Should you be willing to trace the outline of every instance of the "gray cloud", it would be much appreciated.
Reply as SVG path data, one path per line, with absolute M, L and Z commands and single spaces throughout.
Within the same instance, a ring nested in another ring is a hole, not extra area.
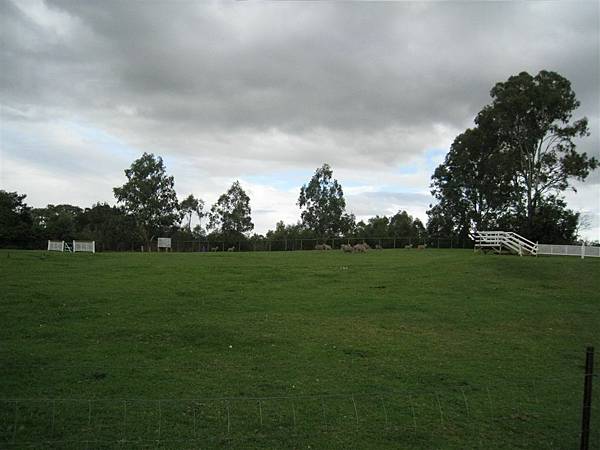
M 117 169 L 137 151 L 153 151 L 192 168 L 207 181 L 181 183 L 201 189 L 213 189 L 217 183 L 209 177 L 240 177 L 294 169 L 309 170 L 326 160 L 350 179 L 378 184 L 380 179 L 394 180 L 397 168 L 412 163 L 432 148 L 446 148 L 456 134 L 471 124 L 476 112 L 489 101 L 489 91 L 493 84 L 521 71 L 556 70 L 571 80 L 582 104 L 578 114 L 590 117 L 592 137 L 581 142 L 581 150 L 600 156 L 599 65 L 599 5 L 595 2 L 436 2 L 432 3 L 254 2 L 111 2 L 35 1 L 14 3 L 0 0 L 0 99 L 2 103 L 2 127 L 3 183 L 14 180 L 6 168 L 9 164 L 30 165 L 37 170 L 74 167 L 82 177 Z M 57 137 L 57 127 L 69 122 L 83 123 L 115 138 L 120 146 L 85 139 Z M 89 174 L 76 157 L 78 153 L 96 161 Z M 427 193 L 427 174 L 408 187 Z M 21 137 L 33 133 L 37 143 L 24 149 Z
M 368 192 L 348 196 L 347 204 L 354 212 L 358 218 L 366 218 L 378 215 L 392 215 L 401 210 L 414 211 L 420 213 L 419 216 L 423 215 L 427 206 L 431 201 L 431 197 L 425 194 L 415 193 L 379 192 Z
M 14 6 L 6 8 L 8 26 L 3 38 L 8 71 L 2 90 L 10 103 L 30 100 L 52 106 L 77 106 L 90 113 L 117 113 L 122 105 L 130 108 L 142 119 L 187 129 L 274 128 L 295 131 L 316 127 L 370 130 L 401 124 L 442 123 L 462 127 L 488 99 L 488 93 L 493 83 L 521 70 L 557 69 L 573 80 L 582 98 L 597 98 L 597 6 L 591 3 L 544 5 L 544 10 L 533 4 L 456 3 L 432 5 L 396 3 L 340 5 L 333 3 L 258 3 L 212 4 L 156 2 L 143 6 L 134 2 L 64 2 L 49 4 L 53 20 L 41 25 Z M 579 70 L 591 63 L 594 70 Z M 584 101 L 585 109 L 598 108 Z

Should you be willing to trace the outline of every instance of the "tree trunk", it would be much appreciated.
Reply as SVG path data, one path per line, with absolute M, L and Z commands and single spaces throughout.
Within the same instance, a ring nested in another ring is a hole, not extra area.
M 533 227 L 533 219 L 535 214 L 535 210 L 532 196 L 531 191 L 531 187 L 528 186 L 527 199 L 527 226 L 526 233 L 529 235 L 525 237 L 531 238 Z

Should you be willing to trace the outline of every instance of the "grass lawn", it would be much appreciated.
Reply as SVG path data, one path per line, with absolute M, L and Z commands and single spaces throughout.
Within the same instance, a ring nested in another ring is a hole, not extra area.
M 600 352 L 600 260 L 559 257 L 520 257 L 474 254 L 471 250 L 375 250 L 365 254 L 344 254 L 340 252 L 278 252 L 191 254 L 49 254 L 45 252 L 0 251 L 0 448 L 316 448 L 320 449 L 435 448 L 578 448 L 585 345 L 595 345 Z M 600 379 L 596 378 L 592 419 L 592 448 L 600 448 Z

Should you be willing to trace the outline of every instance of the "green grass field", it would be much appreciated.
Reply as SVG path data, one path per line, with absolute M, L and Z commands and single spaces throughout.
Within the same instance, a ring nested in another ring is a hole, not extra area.
M 322 252 L 179 254 L 49 254 L 44 252 L 0 251 L 0 448 L 313 448 L 326 449 L 427 448 L 578 448 L 585 345 L 600 347 L 600 260 L 559 257 L 534 258 L 475 254 L 467 250 L 389 250 L 362 254 Z M 600 384 L 595 383 L 592 443 L 600 448 Z

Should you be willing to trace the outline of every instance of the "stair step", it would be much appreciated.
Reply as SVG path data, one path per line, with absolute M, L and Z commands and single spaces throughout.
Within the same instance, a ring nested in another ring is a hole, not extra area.
M 525 254 L 535 256 L 537 253 L 537 245 L 516 233 L 501 231 L 484 231 L 482 232 L 477 232 L 472 236 L 475 242 L 475 248 L 491 248 L 500 247 L 500 254 L 503 247 L 521 256 Z

